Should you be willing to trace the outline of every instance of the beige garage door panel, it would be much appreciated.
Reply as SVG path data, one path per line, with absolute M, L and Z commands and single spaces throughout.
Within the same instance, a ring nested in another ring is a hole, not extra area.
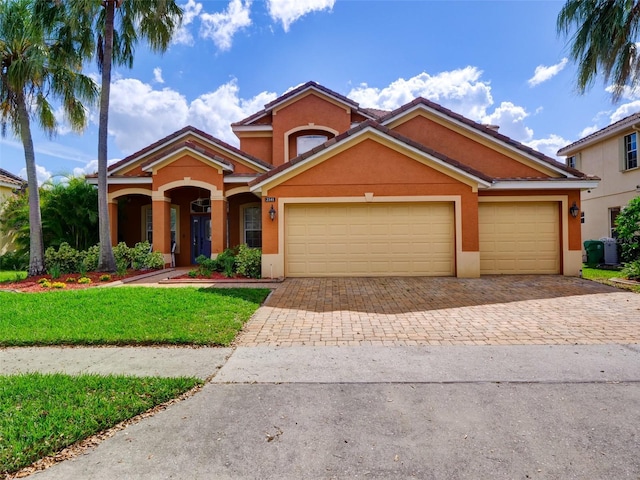
M 350 276 L 419 275 L 449 276 L 454 274 L 455 268 L 453 205 L 449 203 L 426 203 L 422 204 L 343 204 L 321 205 L 290 205 L 286 207 L 285 222 L 285 258 L 287 276 L 312 276 L 335 275 Z
M 479 229 L 481 274 L 560 274 L 560 232 L 559 211 L 558 202 L 523 202 L 519 203 L 479 203 Z

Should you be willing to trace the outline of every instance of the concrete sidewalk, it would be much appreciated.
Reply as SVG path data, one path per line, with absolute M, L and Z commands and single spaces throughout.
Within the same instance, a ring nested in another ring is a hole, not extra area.
M 26 348 L 8 348 L 0 349 L 0 375 L 9 375 L 31 372 L 81 374 L 107 374 L 141 376 L 175 377 L 182 376 L 196 377 L 204 380 L 212 377 L 224 363 L 233 350 L 229 348 L 154 347 L 30 347 Z
M 37 479 L 240 479 L 249 478 L 307 479 L 386 478 L 485 479 L 583 479 L 640 478 L 637 427 L 640 422 L 640 350 L 637 345 L 528 346 L 348 347 L 238 347 L 217 374 L 199 393 L 122 431 L 85 454 L 33 475 Z

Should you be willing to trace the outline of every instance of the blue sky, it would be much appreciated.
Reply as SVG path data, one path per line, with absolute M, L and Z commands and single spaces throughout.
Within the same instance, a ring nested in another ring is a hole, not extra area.
M 165 55 L 153 54 L 139 44 L 133 69 L 118 67 L 114 71 L 111 93 L 109 159 L 114 162 L 189 124 L 235 145 L 239 145 L 228 125 L 262 109 L 265 103 L 311 79 L 366 106 L 391 110 L 420 95 L 477 121 L 500 125 L 500 132 L 552 156 L 559 148 L 640 109 L 640 96 L 629 91 L 618 104 L 612 104 L 606 85 L 600 80 L 583 96 L 575 90 L 575 66 L 567 58 L 567 40 L 556 35 L 556 18 L 563 1 L 351 0 L 242 0 L 208 1 L 184 0 L 184 22 Z M 36 159 L 40 181 L 56 175 L 91 173 L 96 170 L 97 144 L 97 110 L 91 109 L 91 122 L 82 136 L 68 131 L 62 118 L 58 135 L 50 140 L 35 130 Z M 9 134 L 0 140 L 0 167 L 26 178 L 21 142 Z M 89 65 L 86 72 L 97 76 L 95 65 Z

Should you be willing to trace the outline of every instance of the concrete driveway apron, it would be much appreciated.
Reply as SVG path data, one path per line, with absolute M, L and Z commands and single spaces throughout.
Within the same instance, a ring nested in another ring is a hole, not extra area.
M 393 346 L 430 345 L 479 345 L 576 344 L 637 343 L 640 338 L 640 295 L 582 279 L 558 276 L 488 276 L 477 279 L 439 278 L 318 278 L 288 279 L 278 287 L 246 326 L 237 344 L 241 346 L 295 346 L 386 345 Z

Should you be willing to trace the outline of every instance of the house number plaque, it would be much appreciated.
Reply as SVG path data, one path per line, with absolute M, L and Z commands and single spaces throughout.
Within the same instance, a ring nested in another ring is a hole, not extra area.
M 276 201 L 276 198 L 274 197 L 265 197 L 265 202 L 268 203 L 272 203 Z

